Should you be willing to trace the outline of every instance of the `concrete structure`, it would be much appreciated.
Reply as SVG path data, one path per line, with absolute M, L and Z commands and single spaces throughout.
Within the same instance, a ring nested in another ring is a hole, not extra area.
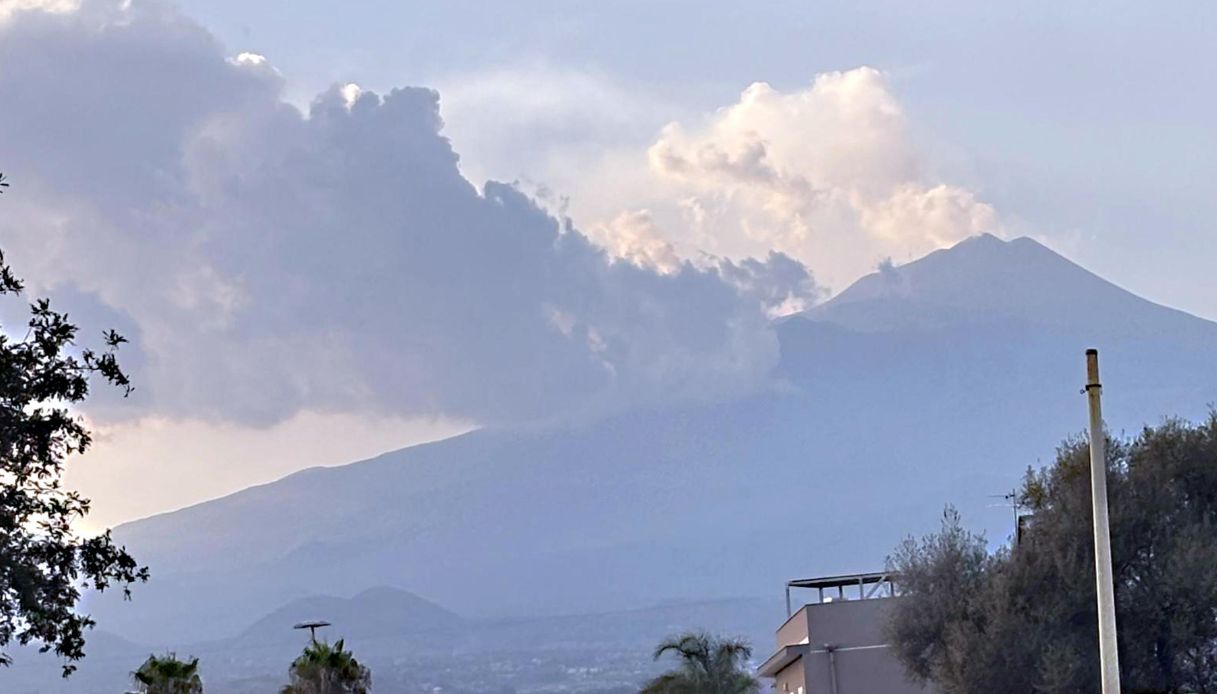
M 791 611 L 791 589 L 811 589 L 817 591 L 817 601 L 803 606 L 791 614 L 777 632 L 777 651 L 759 669 L 760 676 L 774 679 L 776 691 L 782 694 L 922 694 L 929 691 L 907 681 L 902 668 L 885 642 L 883 628 L 892 605 L 899 599 L 895 584 L 887 574 L 873 573 L 792 581 L 787 584 L 787 610 Z

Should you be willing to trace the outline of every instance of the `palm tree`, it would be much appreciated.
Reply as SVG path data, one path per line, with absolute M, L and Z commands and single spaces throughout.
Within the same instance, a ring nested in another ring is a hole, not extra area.
M 203 688 L 198 669 L 198 659 L 194 658 L 188 661 L 179 660 L 173 653 L 162 656 L 150 655 L 140 668 L 132 674 L 138 693 L 143 694 L 202 694 Z
M 371 686 L 371 672 L 356 660 L 351 652 L 344 650 L 344 641 L 340 639 L 332 646 L 324 642 L 313 641 L 292 664 L 290 670 L 291 683 L 282 689 L 282 694 L 368 694 Z
M 759 682 L 746 668 L 747 661 L 751 654 L 751 648 L 741 640 L 719 638 L 703 633 L 687 633 L 664 641 L 653 651 L 656 661 L 670 651 L 675 653 L 680 659 L 678 667 L 648 682 L 641 690 L 641 694 L 757 694 L 760 690 Z

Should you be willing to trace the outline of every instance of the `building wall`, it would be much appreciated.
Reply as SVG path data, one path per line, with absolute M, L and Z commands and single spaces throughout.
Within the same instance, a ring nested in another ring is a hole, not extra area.
M 888 647 L 851 650 L 837 650 L 834 654 L 837 679 L 837 694 L 925 694 L 927 690 L 907 681 L 902 668 Z M 797 662 L 803 672 L 805 694 L 832 694 L 832 661 L 826 651 L 814 649 Z
M 777 644 L 779 648 L 785 646 L 794 645 L 807 642 L 809 635 L 808 609 L 804 608 L 797 611 L 777 630 Z
M 777 674 L 774 685 L 775 691 L 781 694 L 810 694 L 806 691 L 807 683 L 804 667 L 804 659 L 799 659 Z
M 872 646 L 885 643 L 884 627 L 894 603 L 894 599 L 881 599 L 842 601 L 807 605 L 804 609 L 807 615 L 810 644 L 814 647 L 831 644 L 840 648 L 860 646 Z
M 781 694 L 798 694 L 799 685 L 804 686 L 804 694 L 834 694 L 832 679 L 834 658 L 837 682 L 836 694 L 925 694 L 928 690 L 907 681 L 902 667 L 886 643 L 883 630 L 895 599 L 879 599 L 844 601 L 807 605 L 798 612 L 778 630 L 778 648 L 799 644 L 806 635 L 807 645 L 803 657 L 778 673 L 775 679 L 775 690 Z M 829 645 L 835 650 L 832 656 L 825 650 Z

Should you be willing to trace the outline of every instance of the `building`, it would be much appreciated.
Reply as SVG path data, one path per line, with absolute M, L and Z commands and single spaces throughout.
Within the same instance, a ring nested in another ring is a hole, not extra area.
M 777 631 L 777 651 L 760 666 L 759 675 L 773 679 L 775 691 L 783 694 L 925 694 L 928 690 L 907 680 L 901 666 L 885 642 L 883 628 L 892 605 L 899 599 L 894 581 L 884 572 L 791 581 L 786 586 L 787 620 Z M 792 612 L 792 591 L 796 589 L 813 590 L 815 600 Z

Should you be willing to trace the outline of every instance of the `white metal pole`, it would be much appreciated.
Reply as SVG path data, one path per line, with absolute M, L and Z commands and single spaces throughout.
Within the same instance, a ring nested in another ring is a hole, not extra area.
M 1117 646 L 1117 631 L 1106 483 L 1105 445 L 1101 409 L 1101 387 L 1099 378 L 1097 349 L 1089 349 L 1086 353 L 1088 379 L 1086 387 L 1089 403 L 1089 415 L 1090 461 L 1094 535 L 1101 673 L 1103 694 L 1121 694 Z

